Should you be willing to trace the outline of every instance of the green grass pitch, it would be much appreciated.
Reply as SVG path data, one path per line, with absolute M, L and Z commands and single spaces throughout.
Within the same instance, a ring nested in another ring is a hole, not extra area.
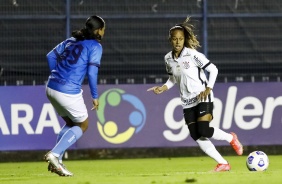
M 8 163 L 0 163 L 0 184 L 17 184 L 185 184 L 189 183 L 202 184 L 274 184 L 282 182 L 282 156 L 273 155 L 269 155 L 270 165 L 267 171 L 261 172 L 254 172 L 248 171 L 245 165 L 246 156 L 225 156 L 231 165 L 231 171 L 225 172 L 211 172 L 216 165 L 215 161 L 208 157 L 163 158 L 129 159 L 88 160 L 78 161 L 65 161 L 67 168 L 74 173 L 74 177 L 61 177 L 47 171 L 47 162 L 30 162 Z

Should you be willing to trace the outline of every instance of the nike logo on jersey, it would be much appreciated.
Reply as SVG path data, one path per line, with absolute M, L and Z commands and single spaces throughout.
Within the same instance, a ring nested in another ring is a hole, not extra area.
M 200 115 L 201 114 L 205 113 L 205 111 L 200 111 Z
M 191 55 L 188 53 L 184 55 L 183 56 L 183 57 L 187 57 Z

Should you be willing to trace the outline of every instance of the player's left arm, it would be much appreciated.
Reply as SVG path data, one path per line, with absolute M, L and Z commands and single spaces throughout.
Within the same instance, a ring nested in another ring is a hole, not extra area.
M 208 83 L 205 90 L 200 93 L 198 97 L 203 101 L 206 100 L 207 96 L 211 93 L 210 92 L 213 88 L 216 81 L 217 76 L 218 74 L 218 70 L 216 66 L 212 63 L 201 53 L 196 53 L 193 58 L 197 66 L 205 70 L 209 73 L 209 76 Z
M 218 73 L 218 69 L 217 68 L 213 63 L 209 62 L 209 63 L 205 68 L 205 70 L 209 72 L 209 78 L 207 86 L 208 88 L 213 89 L 214 85 L 215 84 Z
M 205 70 L 209 72 L 209 78 L 208 83 L 204 91 L 201 92 L 198 97 L 199 99 L 200 97 L 201 101 L 205 101 L 213 88 L 217 77 L 218 71 L 217 67 L 214 64 L 210 63 L 209 63 L 205 69 Z
M 211 89 L 213 89 L 213 87 L 215 83 L 218 73 L 218 70 L 216 66 L 207 59 L 205 55 L 199 52 L 195 51 L 193 57 L 194 63 L 200 68 L 207 71 L 209 74 L 208 82 L 207 87 Z

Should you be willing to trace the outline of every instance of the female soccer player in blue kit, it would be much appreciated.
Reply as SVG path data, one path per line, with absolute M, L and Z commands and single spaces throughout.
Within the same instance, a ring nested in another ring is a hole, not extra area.
M 59 44 L 46 55 L 51 73 L 46 86 L 46 94 L 49 100 L 57 112 L 64 120 L 65 124 L 59 133 L 57 139 L 57 145 L 43 157 L 49 164 L 47 169 L 61 176 L 70 176 L 74 175 L 62 164 L 62 158 L 65 151 L 79 139 L 88 128 L 88 113 L 83 99 L 81 85 L 86 75 L 87 75 L 92 98 L 93 107 L 91 110 L 98 109 L 99 104 L 98 99 L 97 84 L 98 68 L 99 70 L 102 54 L 102 47 L 100 43 L 104 35 L 105 29 L 105 22 L 100 16 L 91 16 L 86 20 L 85 27 L 80 30 L 74 31 L 72 32 L 72 36 Z
M 156 94 L 160 94 L 177 84 L 180 92 L 180 95 L 183 108 L 184 118 L 189 130 L 191 136 L 205 153 L 212 158 L 218 163 L 214 170 L 215 171 L 229 171 L 231 168 L 230 164 L 223 158 L 209 139 L 210 138 L 227 141 L 231 145 L 238 155 L 243 155 L 243 148 L 235 133 L 227 133 L 216 127 L 209 127 L 210 122 L 213 118 L 213 103 L 214 97 L 212 89 L 215 83 L 218 72 L 217 67 L 212 63 L 201 53 L 195 49 L 200 45 L 193 32 L 193 26 L 189 22 L 189 16 L 184 22 L 173 27 L 169 31 L 169 40 L 172 46 L 172 50 L 166 54 L 164 60 L 165 60 L 166 70 L 169 76 L 167 82 L 161 86 L 155 86 L 147 90 L 152 91 Z M 209 71 L 209 79 L 207 79 L 204 70 Z

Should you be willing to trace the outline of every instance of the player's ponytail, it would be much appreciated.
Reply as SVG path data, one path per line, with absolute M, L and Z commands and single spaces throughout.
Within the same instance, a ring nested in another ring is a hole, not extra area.
M 78 40 L 85 40 L 85 35 L 84 37 L 85 32 L 84 34 L 85 30 L 84 28 L 80 30 L 76 30 L 72 32 L 72 36 Z

